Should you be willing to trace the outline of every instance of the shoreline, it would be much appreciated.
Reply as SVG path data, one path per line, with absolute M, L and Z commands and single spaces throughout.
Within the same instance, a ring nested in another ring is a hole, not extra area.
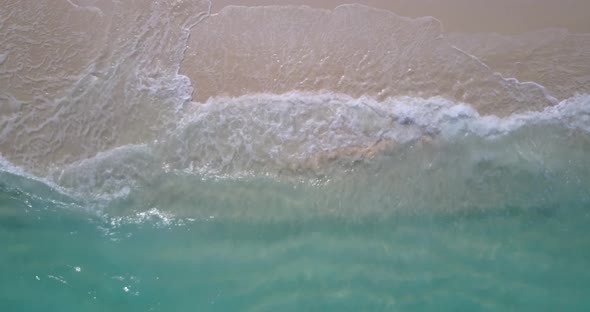
M 330 10 L 305 7 L 282 6 L 249 7 L 231 6 L 211 16 L 192 29 L 179 73 L 188 77 L 193 85 L 193 101 L 203 104 L 208 98 L 220 96 L 238 97 L 242 95 L 259 93 L 282 94 L 293 91 L 304 92 L 332 92 L 353 97 L 368 96 L 381 100 L 397 96 L 408 96 L 424 98 L 439 96 L 471 105 L 484 115 L 506 116 L 515 112 L 538 111 L 559 102 L 542 86 L 498 74 L 476 57 L 457 48 L 444 38 L 441 22 L 433 17 L 409 18 L 388 11 L 362 5 L 346 5 Z M 370 25 L 365 22 L 369 19 L 373 21 Z
M 434 17 L 442 21 L 445 32 L 466 32 L 470 33 L 481 32 L 516 33 L 527 32 L 547 28 L 565 28 L 574 33 L 581 33 L 590 32 L 590 2 L 583 0 L 569 0 L 561 1 L 541 0 L 518 0 L 476 1 L 456 0 L 440 1 L 416 0 L 266 0 L 213 0 L 211 11 L 214 15 L 228 5 L 253 6 L 282 5 L 304 5 L 316 8 L 333 9 L 342 4 L 356 3 L 372 7 L 391 11 L 398 15 L 413 18 L 428 16 Z

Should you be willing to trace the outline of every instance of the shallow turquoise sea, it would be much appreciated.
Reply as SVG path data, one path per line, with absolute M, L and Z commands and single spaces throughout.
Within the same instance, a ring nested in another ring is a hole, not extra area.
M 169 219 L 156 213 L 142 215 L 141 220 L 127 222 L 85 211 L 34 182 L 22 182 L 0 185 L 0 300 L 4 311 L 588 311 L 590 307 L 590 211 L 583 201 L 576 201 L 579 205 L 552 205 L 532 208 L 502 207 L 492 210 L 461 210 L 454 212 L 427 212 L 401 213 L 382 218 L 371 216 L 353 219 L 329 216 L 310 219 L 293 217 L 286 220 L 271 220 L 242 218 Z M 307 203 L 305 193 L 294 188 L 291 195 L 294 202 Z M 261 208 L 272 209 L 275 203 L 261 200 Z M 262 200 L 265 193 L 278 191 L 266 187 L 258 190 Z M 28 185 L 17 189 L 14 184 Z

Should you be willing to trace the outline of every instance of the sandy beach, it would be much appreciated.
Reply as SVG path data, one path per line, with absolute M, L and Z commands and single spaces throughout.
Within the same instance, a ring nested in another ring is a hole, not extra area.
M 431 0 L 359 0 L 355 1 L 335 0 L 213 0 L 212 12 L 217 12 L 226 6 L 231 5 L 257 6 L 264 5 L 305 5 L 313 7 L 331 9 L 341 4 L 356 3 L 378 8 L 386 9 L 400 15 L 412 17 L 433 16 L 441 20 L 445 26 L 445 31 L 458 32 L 521 32 L 550 27 L 564 27 L 573 32 L 590 32 L 590 21 L 588 17 L 590 10 L 590 1 L 582 0 L 564 0 L 560 1 L 544 0 L 497 0 L 493 1 L 479 0 L 447 0 L 443 1 Z

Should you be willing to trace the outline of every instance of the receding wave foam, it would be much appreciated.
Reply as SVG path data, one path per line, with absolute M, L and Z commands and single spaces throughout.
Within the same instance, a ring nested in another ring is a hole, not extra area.
M 517 114 L 504 118 L 480 115 L 468 105 L 436 97 L 427 99 L 407 97 L 390 98 L 382 102 L 366 97 L 356 99 L 345 95 L 288 93 L 283 95 L 258 94 L 234 98 L 214 98 L 203 104 L 194 104 L 170 134 L 148 144 L 124 146 L 52 171 L 44 181 L 112 215 L 136 215 L 142 211 L 164 211 L 191 218 L 228 218 L 279 219 L 333 215 L 351 217 L 428 209 L 451 211 L 462 209 L 491 209 L 495 207 L 537 207 L 570 201 L 588 201 L 590 186 L 590 96 L 584 95 L 571 98 L 543 111 Z M 277 209 L 269 212 L 261 203 L 270 203 Z
M 574 98 L 540 112 L 516 114 L 506 118 L 491 116 L 482 117 L 469 105 L 435 97 L 427 99 L 407 97 L 391 98 L 381 102 L 365 97 L 357 99 L 342 95 L 289 93 L 285 95 L 253 95 L 236 98 L 216 98 L 197 108 L 195 113 L 184 119 L 172 139 L 165 144 L 167 150 L 175 150 L 175 154 L 169 161 L 174 168 L 193 168 L 213 174 L 234 174 L 247 171 L 276 173 L 285 170 L 296 173 L 308 171 L 321 171 L 324 164 L 370 159 L 377 154 L 411 142 L 444 138 L 452 140 L 470 134 L 482 137 L 493 137 L 507 134 L 525 126 L 548 124 L 589 131 L 588 115 L 590 107 L 586 96 Z

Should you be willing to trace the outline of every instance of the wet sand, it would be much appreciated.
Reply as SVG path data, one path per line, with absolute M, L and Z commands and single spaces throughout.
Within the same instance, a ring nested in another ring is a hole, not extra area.
M 508 115 L 517 112 L 540 109 L 558 103 L 540 85 L 532 83 L 526 84 L 501 77 L 475 57 L 456 48 L 444 38 L 442 26 L 438 20 L 428 17 L 412 19 L 362 5 L 348 5 L 329 10 L 297 6 L 228 7 L 192 28 L 180 73 L 189 77 L 194 85 L 193 101 L 203 102 L 212 97 L 223 96 L 235 97 L 248 94 L 266 93 L 281 94 L 293 91 L 310 92 L 331 92 L 349 95 L 353 97 L 369 96 L 381 100 L 397 96 L 411 96 L 424 98 L 439 96 L 470 104 L 484 114 Z
M 442 21 L 446 31 L 455 32 L 521 32 L 550 27 L 564 27 L 573 32 L 590 32 L 590 1 L 584 0 L 495 0 L 491 1 L 485 0 L 360 0 L 353 1 L 339 0 L 213 0 L 212 12 L 217 12 L 227 5 L 244 5 L 248 6 L 269 5 L 305 5 L 314 7 L 331 9 L 341 4 L 350 3 L 358 3 L 373 7 L 390 10 L 399 15 L 411 17 L 432 16 Z
M 543 86 L 550 96 L 558 100 L 589 91 L 588 58 L 590 54 L 590 37 L 585 33 L 590 32 L 590 1 L 576 0 L 555 1 L 537 0 L 503 0 L 495 1 L 465 0 L 434 1 L 424 0 L 358 0 L 360 4 L 391 11 L 400 16 L 415 18 L 433 16 L 442 23 L 433 22 L 431 27 L 401 26 L 413 35 L 401 34 L 384 19 L 377 21 L 362 13 L 354 17 L 355 26 L 350 26 L 351 19 L 344 23 L 316 23 L 311 15 L 323 15 L 309 10 L 295 10 L 278 20 L 268 15 L 278 13 L 270 7 L 264 9 L 260 6 L 306 6 L 331 10 L 347 2 L 343 0 L 217 0 L 212 3 L 213 15 L 202 25 L 198 25 L 193 31 L 181 70 L 194 84 L 193 100 L 202 102 L 213 96 L 235 96 L 259 92 L 282 93 L 291 90 L 308 91 L 329 90 L 357 96 L 368 95 L 380 98 L 398 95 L 430 96 L 441 95 L 470 103 L 483 113 L 504 115 L 520 111 L 540 109 L 549 103 L 537 97 L 521 99 L 508 98 L 505 105 L 496 103 L 496 95 L 488 91 L 491 86 L 487 77 L 476 83 L 476 87 L 463 84 L 443 86 L 452 80 L 465 81 L 497 73 L 507 78 L 515 78 L 523 82 L 533 82 Z M 428 41 L 442 33 L 448 43 L 469 54 L 468 56 L 453 52 L 443 45 Z M 418 58 L 429 77 L 416 77 L 416 68 L 405 64 Z M 258 7 L 250 12 L 240 9 L 229 12 L 223 9 L 232 5 Z M 327 44 L 323 37 L 336 38 L 339 32 L 355 33 Z M 319 50 L 325 55 L 299 55 L 298 48 L 308 51 Z M 382 60 L 393 58 L 404 59 L 392 68 Z M 422 36 L 423 30 L 434 35 L 429 38 L 423 37 L 414 42 L 405 39 Z M 372 47 L 363 38 L 380 36 Z M 407 49 L 400 55 L 389 54 L 388 50 Z M 436 55 L 426 56 L 425 46 L 432 50 L 437 49 Z M 366 56 L 371 63 L 368 69 L 361 65 Z M 446 72 L 438 79 L 430 79 L 437 72 Z M 472 56 L 486 65 L 474 64 Z M 328 20 L 330 14 L 325 14 L 321 19 Z M 444 63 L 458 66 L 445 68 Z M 429 79 L 429 83 L 425 85 L 418 83 Z M 332 52 L 337 45 L 344 47 Z M 481 98 L 490 95 L 490 101 Z M 349 50 L 347 54 L 340 50 Z

